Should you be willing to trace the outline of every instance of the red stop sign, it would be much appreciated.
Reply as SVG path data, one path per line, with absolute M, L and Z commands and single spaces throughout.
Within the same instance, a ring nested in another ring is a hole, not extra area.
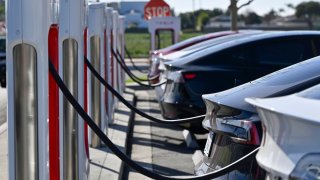
M 151 19 L 153 17 L 158 17 L 171 16 L 171 13 L 169 5 L 164 1 L 162 0 L 151 0 L 145 5 L 144 10 L 144 18 L 147 19 Z

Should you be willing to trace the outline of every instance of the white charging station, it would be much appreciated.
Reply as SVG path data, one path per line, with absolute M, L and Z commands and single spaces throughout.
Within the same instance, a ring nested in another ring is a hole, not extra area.
M 119 44 L 118 49 L 122 59 L 125 60 L 125 48 L 124 50 L 125 44 L 125 16 L 119 16 L 119 29 L 118 27 L 119 33 L 118 31 L 119 37 Z M 123 94 L 125 87 L 125 74 L 124 70 L 120 67 L 119 68 L 120 86 L 120 92 Z
M 112 48 L 115 53 L 117 53 L 118 39 L 118 20 L 119 16 L 118 11 L 115 11 L 114 9 L 112 17 L 113 19 L 112 38 Z M 115 58 L 117 57 L 113 57 L 112 75 L 113 81 L 112 85 L 117 92 L 119 92 L 119 87 L 118 74 L 119 64 Z M 118 106 L 118 99 L 116 98 L 114 98 L 114 104 L 113 104 L 115 108 Z
M 95 69 L 103 77 L 104 75 L 104 49 L 103 51 L 104 44 L 105 14 L 105 3 L 93 3 L 89 5 L 88 22 L 87 49 L 88 59 Z M 102 131 L 106 133 L 108 124 L 106 124 L 104 119 L 107 118 L 105 108 L 104 88 L 96 77 L 95 78 L 88 69 L 88 110 L 89 114 Z M 101 141 L 96 134 L 89 130 L 89 142 L 92 147 L 98 147 L 101 145 Z
M 105 7 L 105 14 L 106 34 L 106 40 L 105 44 L 106 58 L 105 68 L 106 74 L 106 79 L 109 85 L 110 84 L 111 86 L 112 82 L 112 67 L 111 69 L 112 63 L 112 56 L 111 51 L 112 43 L 111 39 L 113 22 L 112 14 L 113 16 L 113 9 L 109 7 Z M 109 90 L 105 89 L 106 103 L 105 101 L 108 118 L 108 122 L 110 125 L 113 121 L 114 117 L 114 109 L 113 102 L 114 102 L 112 93 Z
M 7 78 L 8 85 L 7 89 L 8 93 L 8 143 L 8 157 L 9 180 L 39 179 L 44 180 L 49 178 L 48 145 L 48 35 L 50 23 L 50 4 L 49 0 L 11 0 L 7 2 Z
M 166 30 L 167 31 L 172 31 L 173 35 L 173 43 L 177 43 L 179 40 L 179 36 L 181 29 L 181 24 L 180 17 L 152 17 L 151 19 L 147 21 L 148 23 L 148 30 L 151 36 L 151 50 L 156 50 L 156 33 L 160 31 Z
M 60 1 L 59 36 L 59 74 L 62 79 L 71 93 L 76 98 L 80 105 L 84 106 L 84 78 L 83 74 L 84 70 L 84 38 L 83 33 L 85 29 L 85 20 L 86 0 L 70 0 L 68 1 Z M 64 96 L 61 92 L 59 98 L 60 140 L 60 179 L 88 179 L 89 167 L 88 158 L 86 154 L 85 139 L 85 126 L 84 122 L 73 107 Z

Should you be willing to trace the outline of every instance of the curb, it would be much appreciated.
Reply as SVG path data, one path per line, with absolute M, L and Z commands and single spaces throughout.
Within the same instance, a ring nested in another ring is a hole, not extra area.
M 124 170 L 125 163 L 120 159 L 108 148 L 108 147 L 104 146 L 99 148 L 90 148 L 90 178 L 88 179 L 95 180 L 99 180 L 106 179 L 117 180 L 115 179 L 121 180 Z M 123 153 L 127 154 L 128 142 L 128 136 L 130 129 L 130 124 L 135 114 L 123 104 L 119 103 L 118 107 L 115 112 L 114 119 L 115 117 L 113 125 L 109 125 L 108 132 L 108 136 L 113 143 L 118 146 L 118 147 Z M 123 95 L 126 100 L 133 104 L 135 100 L 134 91 L 130 89 L 126 88 L 124 95 Z

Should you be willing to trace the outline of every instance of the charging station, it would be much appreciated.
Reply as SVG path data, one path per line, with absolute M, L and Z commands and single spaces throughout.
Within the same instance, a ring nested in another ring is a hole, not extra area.
M 112 17 L 113 24 L 112 33 L 112 48 L 115 53 L 117 52 L 118 40 L 118 21 L 119 15 L 117 11 L 113 10 Z M 112 85 L 117 91 L 118 93 L 119 91 L 119 87 L 118 74 L 119 64 L 116 60 L 114 56 L 113 58 L 112 73 L 112 79 L 113 77 L 112 83 L 113 81 Z M 114 104 L 113 104 L 115 108 L 118 106 L 118 99 L 116 98 L 114 98 Z
M 178 42 L 181 29 L 181 24 L 180 17 L 153 17 L 147 21 L 148 25 L 148 30 L 150 34 L 151 38 L 151 50 L 156 50 L 156 44 L 159 44 L 160 38 L 158 37 L 157 39 L 157 35 L 159 35 L 160 31 L 168 31 L 172 32 L 172 44 L 174 44 Z
M 87 43 L 88 19 L 88 5 L 87 0 L 84 1 L 86 1 L 85 3 L 84 24 L 83 39 L 83 43 L 84 61 L 87 57 Z M 84 89 L 84 109 L 87 114 L 88 112 L 88 82 L 87 78 L 88 70 L 86 63 L 84 63 L 83 79 L 84 81 L 83 87 Z M 84 126 L 84 137 L 86 150 L 86 154 L 88 159 L 90 158 L 89 151 L 89 137 L 88 133 L 89 129 L 87 124 L 85 121 Z
M 106 54 L 105 61 L 105 73 L 106 77 L 105 78 L 108 83 L 108 84 L 112 84 L 112 67 L 111 69 L 112 63 L 112 55 L 111 51 L 112 43 L 111 39 L 112 33 L 113 20 L 112 16 L 113 12 L 113 9 L 109 7 L 105 7 L 105 21 L 106 27 L 105 50 Z M 113 97 L 111 92 L 105 88 L 105 100 L 106 109 L 108 117 L 108 123 L 110 124 L 113 122 L 114 116 L 113 117 L 114 114 Z
M 88 23 L 88 33 L 87 37 L 88 59 L 98 73 L 103 77 L 104 75 L 104 49 L 103 51 L 104 44 L 105 14 L 105 3 L 93 3 L 89 4 Z M 108 124 L 106 124 L 104 119 L 107 118 L 105 108 L 105 98 L 104 87 L 100 84 L 99 80 L 88 72 L 88 110 L 89 114 L 104 133 L 107 133 L 107 128 Z M 91 131 L 89 131 L 90 141 L 91 147 L 100 147 L 101 142 L 97 135 Z
M 125 60 L 125 52 L 124 48 L 125 44 L 125 16 L 119 16 L 119 20 L 118 37 L 119 37 L 118 44 L 119 44 L 118 48 L 119 48 L 118 50 L 121 56 L 121 59 Z M 125 87 L 125 76 L 124 71 L 119 65 L 119 74 L 120 88 L 120 92 L 123 94 Z
M 70 0 L 68 1 L 60 1 L 59 8 L 60 6 L 59 31 L 59 73 L 67 87 L 72 94 L 83 108 L 84 102 L 84 76 L 82 75 L 84 71 L 84 64 L 83 60 L 84 54 L 84 38 L 83 33 L 85 29 L 85 20 L 86 0 Z M 85 139 L 85 126 L 84 122 L 73 107 L 64 96 L 61 92 L 59 98 L 60 140 L 60 173 L 61 171 L 60 179 L 88 179 L 89 167 L 88 158 L 86 154 Z
M 26 179 L 38 179 L 45 180 L 49 178 L 48 129 L 48 35 L 50 24 L 50 0 L 31 0 L 27 1 L 21 0 L 11 0 L 7 2 L 7 51 L 8 113 L 8 148 L 8 159 L 9 179 L 21 180 Z

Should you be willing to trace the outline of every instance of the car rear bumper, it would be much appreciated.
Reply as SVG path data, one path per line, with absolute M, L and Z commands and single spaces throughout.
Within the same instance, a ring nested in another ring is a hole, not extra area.
M 245 163 L 239 168 L 224 175 L 217 178 L 215 179 L 218 180 L 250 180 L 261 179 L 265 179 L 266 175 L 266 173 L 263 169 L 258 166 L 256 160 L 254 159 Z M 202 162 L 198 162 L 200 163 L 196 165 L 195 168 L 194 174 L 198 176 L 201 175 L 203 175 L 207 173 L 213 172 L 216 170 L 212 168 L 202 160 Z
M 186 118 L 200 115 L 205 113 L 205 109 L 203 108 L 198 107 L 192 104 L 188 104 L 188 105 L 176 103 L 170 103 L 162 100 L 161 99 L 160 104 L 162 115 L 165 119 L 171 119 Z

